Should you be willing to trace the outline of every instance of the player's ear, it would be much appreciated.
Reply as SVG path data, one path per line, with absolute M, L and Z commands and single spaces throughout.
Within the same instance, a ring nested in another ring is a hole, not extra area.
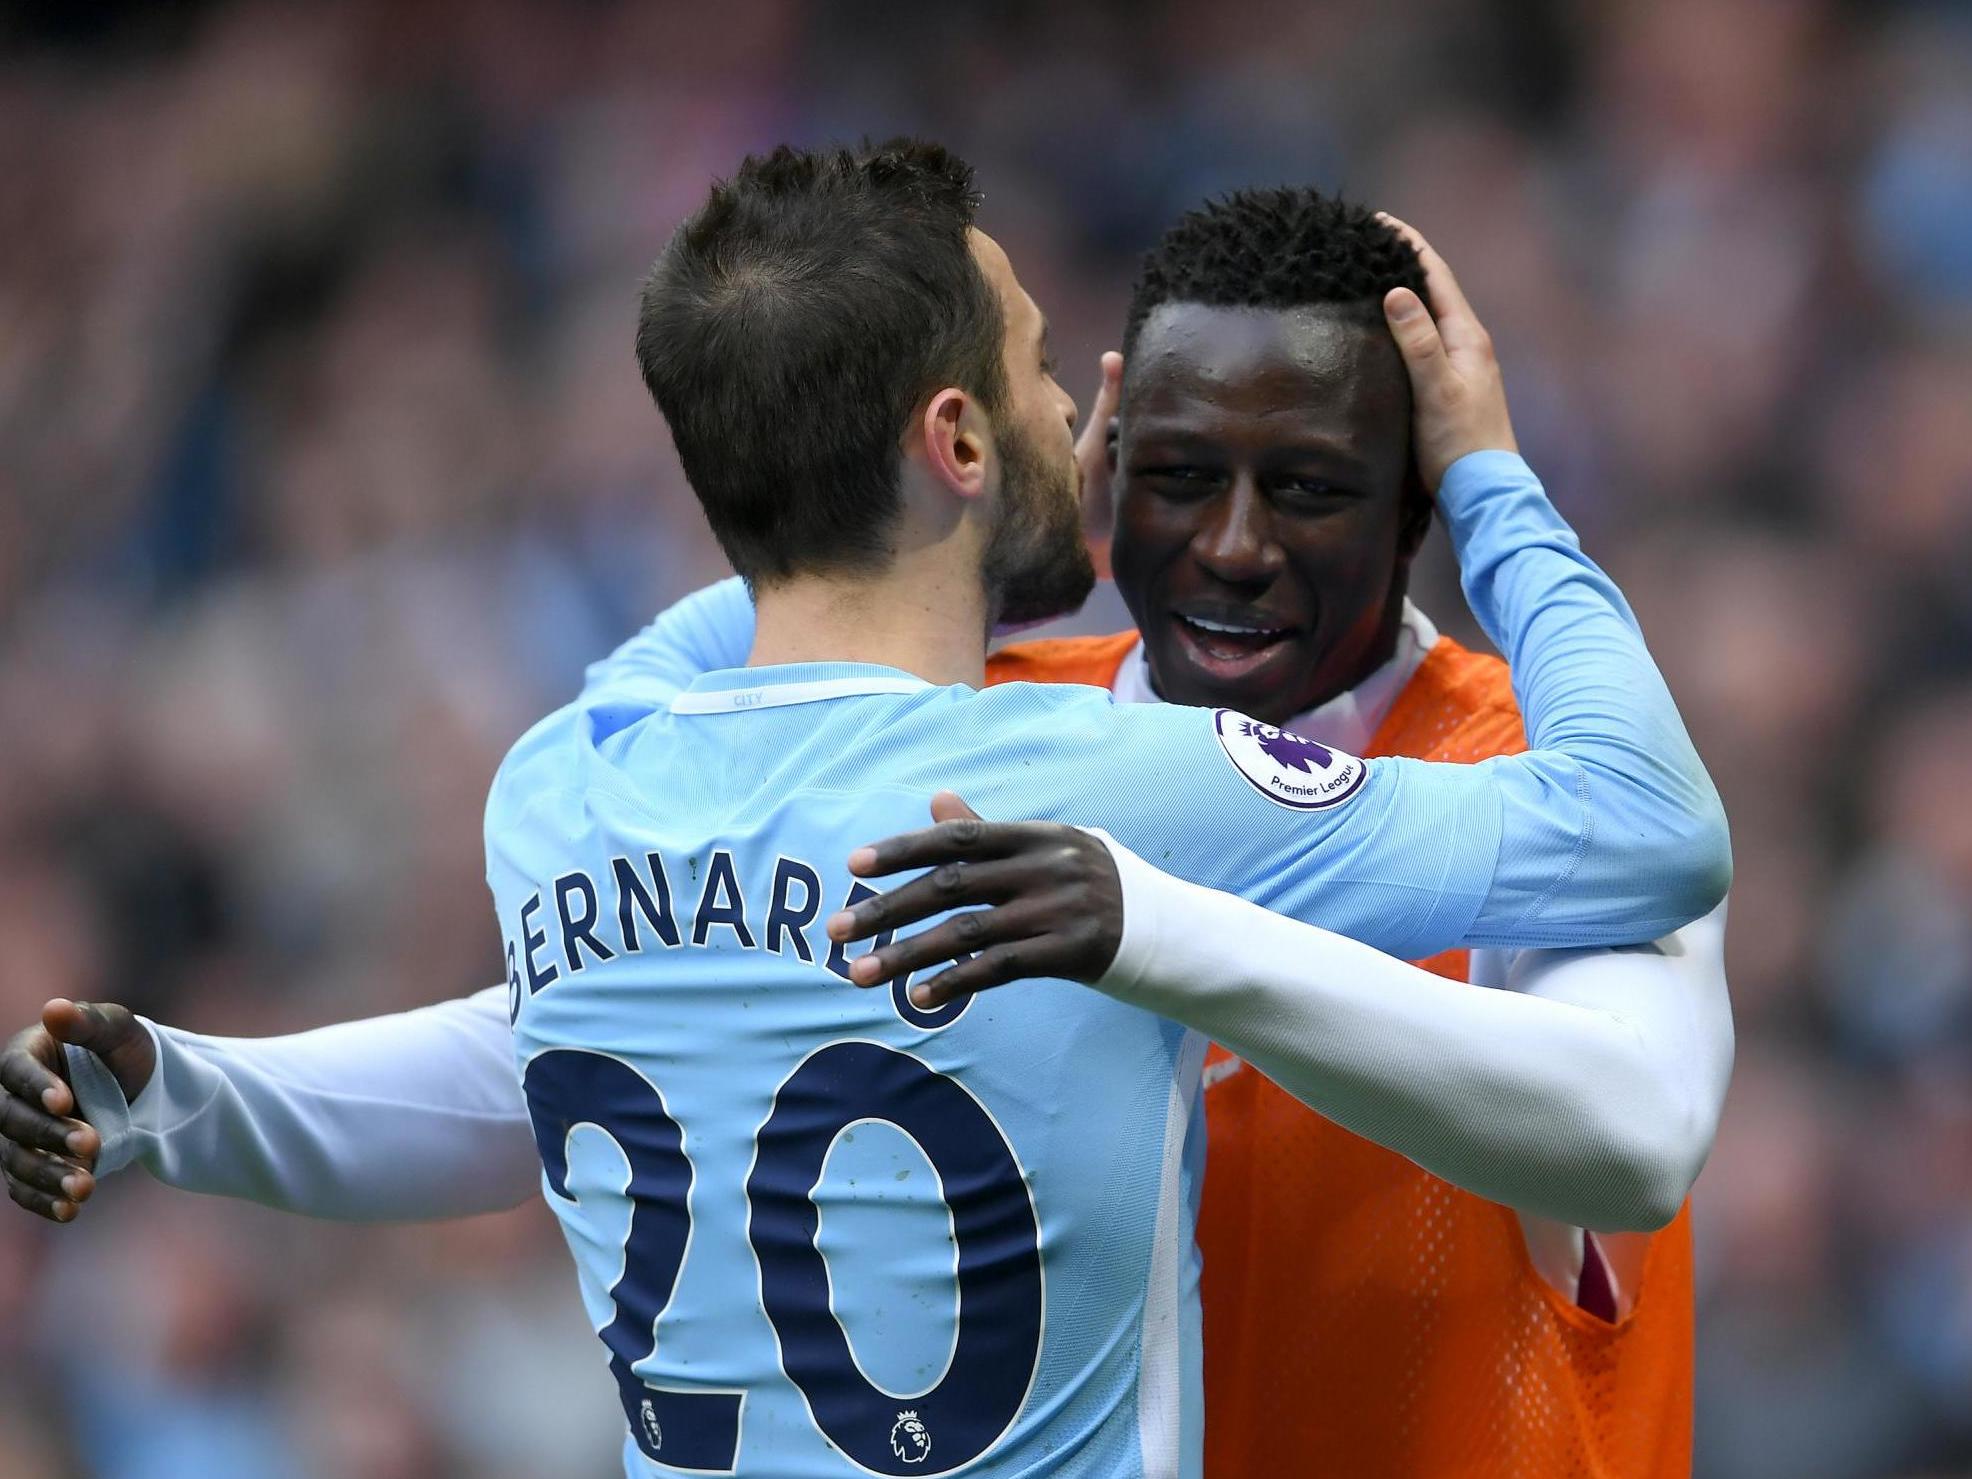
M 924 411 L 920 426 L 926 464 L 937 480 L 962 498 L 978 497 L 985 489 L 988 441 L 971 397 L 961 389 L 950 387 L 933 394 Z

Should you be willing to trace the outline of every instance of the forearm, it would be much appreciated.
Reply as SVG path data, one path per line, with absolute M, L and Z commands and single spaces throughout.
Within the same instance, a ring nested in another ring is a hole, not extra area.
M 1474 614 L 1509 661 L 1529 740 L 1529 754 L 1502 762 L 1505 838 L 1495 890 L 1467 940 L 1474 944 L 1577 944 L 1654 938 L 1707 913 L 1722 899 L 1730 880 L 1730 851 L 1723 809 L 1628 606 L 1613 582 L 1586 556 L 1524 462 L 1512 453 L 1486 452 L 1462 458 L 1446 475 L 1439 497 Z
M 210 1037 L 148 1023 L 158 1047 L 158 1067 L 144 1091 L 128 1106 L 100 1065 L 70 1049 L 82 1112 L 105 1139 L 98 1170 L 106 1175 L 135 1159 L 166 1184 L 203 1193 L 241 1198 L 310 1216 L 349 1220 L 418 1220 L 504 1210 L 526 1201 L 538 1189 L 539 1167 L 512 1060 L 502 987 L 415 1011 L 268 1039 Z
M 1125 888 L 1124 945 L 1099 989 L 1185 1024 L 1217 1040 L 1319 1112 L 1480 1196 L 1574 1225 L 1607 1230 L 1657 1226 L 1674 1214 L 1709 1150 L 1730 1063 L 1731 1031 L 1718 952 L 1697 958 L 1723 927 L 1713 918 L 1693 928 L 1705 938 L 1674 953 L 1601 951 L 1532 958 L 1552 979 L 1528 982 L 1542 995 L 1488 990 L 1445 980 L 1355 942 L 1170 877 L 1114 847 Z
M 629 687 L 658 697 L 673 694 L 703 673 L 745 664 L 754 638 L 754 607 L 750 596 L 739 578 L 722 580 L 680 599 L 608 656 L 590 665 L 585 674 L 583 693 L 591 697 L 611 689 Z

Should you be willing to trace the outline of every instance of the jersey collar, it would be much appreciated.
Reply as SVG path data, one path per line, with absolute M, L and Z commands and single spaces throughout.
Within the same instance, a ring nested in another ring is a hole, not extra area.
M 935 687 L 930 682 L 898 669 L 874 664 L 825 662 L 728 669 L 700 675 L 670 702 L 671 713 L 689 715 L 737 712 L 868 695 L 917 693 Z

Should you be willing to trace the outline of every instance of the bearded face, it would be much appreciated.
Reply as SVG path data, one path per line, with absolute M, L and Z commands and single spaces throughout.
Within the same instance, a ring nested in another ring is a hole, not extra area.
M 1022 428 L 1008 422 L 995 427 L 1004 465 L 1001 494 L 985 557 L 983 572 L 989 601 L 1001 627 L 1028 625 L 1079 610 L 1094 586 L 1096 574 L 1082 534 L 1079 506 L 1079 471 L 1072 459 L 1064 462 L 1045 458 Z

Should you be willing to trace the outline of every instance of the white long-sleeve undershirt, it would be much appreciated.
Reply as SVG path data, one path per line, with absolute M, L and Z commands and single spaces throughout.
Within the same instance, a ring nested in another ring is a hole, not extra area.
M 1124 945 L 1100 989 L 1208 1034 L 1320 1112 L 1466 1189 L 1534 1215 L 1601 1230 L 1658 1226 L 1676 1211 L 1709 1150 L 1730 1067 L 1732 1036 L 1723 965 L 1723 908 L 1657 945 L 1619 950 L 1525 951 L 1511 957 L 1506 991 L 1451 982 L 1347 939 L 1169 876 L 1112 844 L 1125 887 Z M 152 1083 L 128 1106 L 100 1064 L 73 1050 L 83 1112 L 104 1136 L 102 1174 L 136 1160 L 167 1184 L 331 1219 L 414 1220 L 505 1210 L 535 1195 L 540 1169 L 514 1068 L 503 988 L 431 1007 L 272 1039 L 224 1038 L 150 1024 L 160 1052 Z
M 1124 942 L 1099 989 L 1210 1036 L 1323 1115 L 1461 1187 L 1524 1212 L 1601 1232 L 1654 1228 L 1673 1218 L 1710 1152 L 1731 1069 L 1733 1037 L 1723 958 L 1725 906 L 1651 946 L 1511 952 L 1502 991 L 1451 981 L 1361 944 L 1163 873 L 1105 837 L 1124 881 Z
M 504 986 L 407 1012 L 264 1039 L 208 1036 L 145 1021 L 158 1047 L 157 1068 L 145 1089 L 129 1104 L 95 1057 L 68 1049 L 82 1114 L 102 1135 L 99 1176 L 136 1161 L 166 1184 L 196 1192 L 242 1198 L 309 1216 L 344 1220 L 397 1221 L 464 1216 L 513 1208 L 539 1192 L 540 1166 L 514 1064 Z

